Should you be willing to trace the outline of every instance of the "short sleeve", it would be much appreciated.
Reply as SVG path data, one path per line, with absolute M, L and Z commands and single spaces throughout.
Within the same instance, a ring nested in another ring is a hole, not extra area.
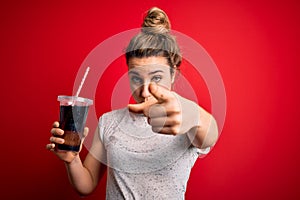
M 98 126 L 99 128 L 100 139 L 103 144 L 104 140 L 104 130 L 105 132 L 104 123 L 104 119 L 103 118 L 105 117 L 101 116 L 99 120 Z
M 200 155 L 206 155 L 210 152 L 211 148 L 212 147 L 206 147 L 208 148 L 201 149 L 197 148 L 197 153 Z

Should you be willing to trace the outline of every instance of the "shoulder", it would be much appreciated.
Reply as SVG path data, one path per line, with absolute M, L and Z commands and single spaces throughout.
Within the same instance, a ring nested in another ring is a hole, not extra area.
M 108 135 L 112 133 L 116 129 L 122 120 L 127 114 L 129 112 L 127 107 L 125 108 L 119 109 L 108 112 L 103 114 L 99 119 L 98 125 L 100 136 L 101 141 L 104 142 L 104 135 Z
M 110 123 L 114 121 L 116 122 L 120 122 L 124 117 L 125 116 L 127 116 L 129 112 L 127 107 L 119 109 L 116 110 L 113 110 L 109 112 L 105 113 L 100 117 L 99 121 L 99 125 L 105 125 L 106 123 Z

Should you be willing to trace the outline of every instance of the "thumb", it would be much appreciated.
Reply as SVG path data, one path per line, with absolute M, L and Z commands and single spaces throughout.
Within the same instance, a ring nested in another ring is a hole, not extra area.
M 86 126 L 84 129 L 83 135 L 81 139 L 81 143 L 80 147 L 79 152 L 83 149 L 82 148 L 84 141 L 88 134 L 89 130 L 88 126 L 87 128 Z
M 86 127 L 85 126 L 82 138 L 82 144 L 84 140 L 87 136 L 89 131 L 89 129 L 90 128 Z

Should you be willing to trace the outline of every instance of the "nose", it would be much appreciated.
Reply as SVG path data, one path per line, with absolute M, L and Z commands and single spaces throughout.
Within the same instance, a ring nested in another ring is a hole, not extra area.
M 145 83 L 142 87 L 141 96 L 144 98 L 150 97 L 151 95 L 150 91 L 149 90 L 149 83 Z

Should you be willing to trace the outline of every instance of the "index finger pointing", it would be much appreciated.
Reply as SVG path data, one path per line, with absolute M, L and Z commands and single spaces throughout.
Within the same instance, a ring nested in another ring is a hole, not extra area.
M 136 113 L 143 113 L 146 107 L 146 105 L 144 101 L 143 103 L 135 104 L 129 104 L 128 107 L 129 111 Z
M 157 102 L 163 102 L 167 100 L 171 97 L 174 97 L 170 95 L 172 95 L 172 94 L 170 90 L 166 88 L 161 86 L 154 83 L 150 83 L 149 86 L 149 90 L 152 95 L 159 101 Z
M 142 113 L 147 116 L 148 116 L 148 111 L 150 106 L 158 102 L 157 101 L 155 98 L 149 98 L 148 100 L 138 104 L 129 104 L 128 107 L 129 111 L 136 113 Z

